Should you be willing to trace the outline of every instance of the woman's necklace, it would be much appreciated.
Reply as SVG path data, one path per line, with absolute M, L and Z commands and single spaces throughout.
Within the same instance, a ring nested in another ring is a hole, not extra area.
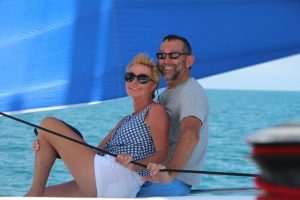
M 147 108 L 149 105 L 153 103 L 152 99 L 151 102 L 142 106 L 132 113 L 133 116 L 137 115 Z

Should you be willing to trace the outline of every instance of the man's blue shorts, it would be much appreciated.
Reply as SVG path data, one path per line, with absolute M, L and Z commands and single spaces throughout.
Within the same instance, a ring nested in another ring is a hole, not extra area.
M 178 180 L 174 179 L 171 183 L 158 183 L 146 182 L 142 185 L 140 190 L 137 195 L 137 197 L 146 197 L 165 196 L 184 196 L 188 195 L 191 189 L 191 186 L 184 183 Z

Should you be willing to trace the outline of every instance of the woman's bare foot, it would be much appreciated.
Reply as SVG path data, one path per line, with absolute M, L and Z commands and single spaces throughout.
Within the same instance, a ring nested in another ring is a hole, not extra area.
M 39 197 L 43 196 L 43 191 L 41 191 L 37 189 L 30 188 L 30 189 L 25 195 L 25 197 Z

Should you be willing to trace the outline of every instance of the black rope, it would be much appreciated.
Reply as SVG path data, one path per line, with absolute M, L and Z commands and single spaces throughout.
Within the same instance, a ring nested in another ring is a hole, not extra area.
M 223 192 L 221 193 L 226 192 L 246 192 L 244 191 L 252 192 L 256 192 L 260 190 L 257 188 L 217 188 L 215 189 L 194 189 L 190 191 L 190 194 L 208 193 L 216 193 Z
M 193 170 L 186 170 L 176 169 L 172 169 L 168 168 L 170 169 L 162 169 L 159 171 L 172 172 L 178 172 L 183 173 L 181 172 L 188 173 L 194 173 L 205 174 L 216 175 L 220 175 L 237 176 L 252 177 L 256 177 L 259 175 L 255 174 L 247 173 L 242 173 L 226 172 L 221 172 L 209 171 Z
M 92 149 L 96 150 L 96 151 L 104 153 L 114 157 L 116 157 L 118 156 L 114 154 L 103 149 L 98 148 L 83 142 L 77 140 L 72 138 L 56 132 L 37 125 L 31 123 L 26 121 L 7 114 L 0 112 L 0 114 L 6 117 L 14 120 L 19 122 L 36 128 L 47 132 L 63 138 L 74 142 L 85 146 Z M 160 171 L 166 172 L 170 172 L 189 173 L 205 174 L 216 175 L 223 175 L 234 176 L 255 177 L 259 175 L 255 174 L 243 173 L 221 172 L 208 171 L 192 170 L 172 169 L 171 169 L 161 169 Z M 131 163 L 144 168 L 147 168 L 147 166 L 138 162 L 134 161 L 131 161 Z

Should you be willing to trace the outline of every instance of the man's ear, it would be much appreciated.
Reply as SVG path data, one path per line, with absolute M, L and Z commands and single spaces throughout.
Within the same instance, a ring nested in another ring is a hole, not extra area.
M 192 64 L 193 65 L 195 61 L 195 56 L 191 55 L 188 55 L 186 60 L 186 64 L 188 65 L 185 65 L 189 68 L 191 68 Z

